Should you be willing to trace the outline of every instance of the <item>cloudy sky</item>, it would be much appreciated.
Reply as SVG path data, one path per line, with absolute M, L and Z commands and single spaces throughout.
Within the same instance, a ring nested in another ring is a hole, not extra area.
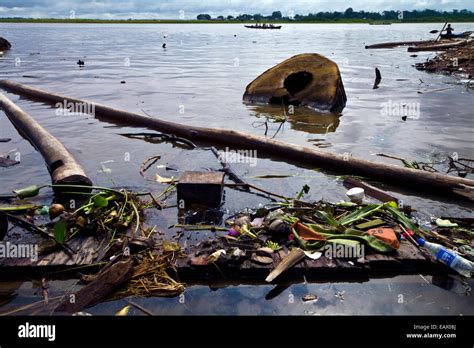
M 360 10 L 373 11 L 413 9 L 423 9 L 427 8 L 441 10 L 464 9 L 474 10 L 474 0 L 291 0 L 155 0 L 21 0 L 0 0 L 0 17 L 47 17 L 68 18 L 73 10 L 77 18 L 103 18 L 107 19 L 146 18 L 179 18 L 194 19 L 198 13 L 207 13 L 213 16 L 222 15 L 237 15 L 243 13 L 248 13 L 252 14 L 259 13 L 266 15 L 275 10 L 280 10 L 284 15 L 289 13 L 306 14 L 310 12 L 329 11 L 342 11 L 351 5 L 356 11 Z

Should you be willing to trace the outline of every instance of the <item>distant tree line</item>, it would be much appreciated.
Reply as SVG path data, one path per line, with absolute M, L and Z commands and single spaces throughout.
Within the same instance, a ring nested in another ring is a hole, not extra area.
M 440 11 L 428 9 L 423 10 L 401 11 L 388 11 L 378 12 L 356 11 L 350 7 L 343 12 L 317 12 L 304 15 L 297 14 L 284 16 L 281 11 L 274 11 L 271 15 L 253 14 L 243 14 L 236 16 L 220 16 L 213 18 L 208 14 L 199 14 L 197 17 L 198 20 L 217 20 L 240 21 L 299 21 L 303 22 L 320 21 L 368 21 L 406 21 L 410 22 L 423 21 L 453 20 L 464 21 L 469 21 L 474 20 L 474 12 L 466 9 L 459 10 L 455 9 L 451 11 Z

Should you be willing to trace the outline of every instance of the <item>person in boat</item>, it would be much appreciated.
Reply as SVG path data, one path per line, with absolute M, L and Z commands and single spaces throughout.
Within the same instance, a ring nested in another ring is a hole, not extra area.
M 451 26 L 451 24 L 448 24 L 447 28 L 444 31 L 446 32 L 445 36 L 446 34 L 446 37 L 451 37 L 453 34 L 454 29 Z

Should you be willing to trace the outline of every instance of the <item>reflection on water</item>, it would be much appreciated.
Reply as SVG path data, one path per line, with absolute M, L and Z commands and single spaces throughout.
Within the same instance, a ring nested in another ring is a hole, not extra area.
M 328 113 L 319 112 L 303 107 L 294 107 L 294 109 L 288 109 L 288 106 L 282 107 L 267 105 L 248 105 L 249 113 L 250 115 L 259 119 L 254 125 L 263 123 L 265 122 L 277 124 L 277 126 L 271 127 L 278 129 L 279 124 L 285 120 L 290 126 L 294 130 L 312 134 L 321 134 L 325 135 L 332 132 L 335 132 L 340 123 L 339 119 L 339 115 Z M 273 132 L 269 129 L 269 133 Z M 311 141 L 310 137 L 307 141 Z

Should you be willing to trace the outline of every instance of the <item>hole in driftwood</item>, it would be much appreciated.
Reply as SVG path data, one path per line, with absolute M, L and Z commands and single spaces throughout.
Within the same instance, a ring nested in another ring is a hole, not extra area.
M 289 95 L 293 95 L 301 91 L 306 88 L 313 78 L 311 73 L 305 71 L 301 71 L 301 72 L 292 73 L 285 79 L 284 84 L 285 89 L 291 94 Z
M 51 172 L 53 172 L 57 169 L 64 165 L 64 162 L 62 160 L 58 160 L 54 162 L 50 165 L 50 168 L 49 168 Z

